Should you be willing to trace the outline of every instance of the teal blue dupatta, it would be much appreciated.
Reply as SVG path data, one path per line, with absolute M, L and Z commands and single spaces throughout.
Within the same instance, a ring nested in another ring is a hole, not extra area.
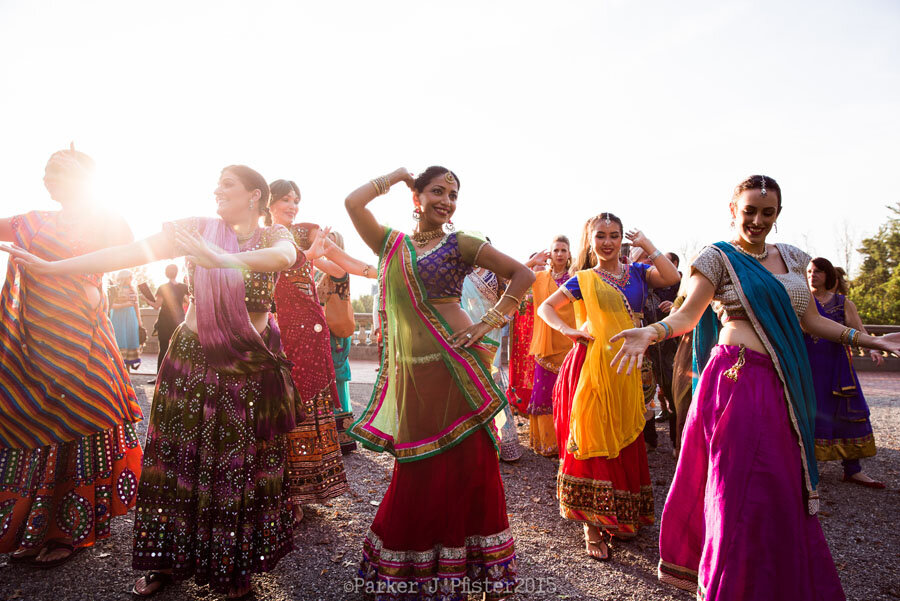
M 816 399 L 803 333 L 785 288 L 760 262 L 738 251 L 728 242 L 718 242 L 712 245 L 719 250 L 746 313 L 760 339 L 768 350 L 785 390 L 792 425 L 802 444 L 803 450 L 802 459 L 804 482 L 808 497 L 809 513 L 815 514 L 817 510 L 817 492 L 818 475 L 814 444 Z M 715 314 L 709 306 L 694 331 L 693 344 L 694 391 L 700 374 L 705 367 L 712 349 L 717 343 L 720 326 Z

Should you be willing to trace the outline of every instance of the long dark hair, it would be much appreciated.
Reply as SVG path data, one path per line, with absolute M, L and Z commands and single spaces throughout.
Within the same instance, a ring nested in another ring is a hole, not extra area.
M 780 186 L 773 178 L 763 175 L 751 175 L 737 185 L 734 190 L 731 202 L 732 205 L 736 204 L 737 199 L 743 191 L 755 189 L 765 189 L 767 193 L 770 191 L 776 191 L 778 200 L 777 211 L 780 213 L 782 206 L 782 192 Z
M 245 165 L 230 165 L 222 169 L 222 173 L 229 171 L 233 173 L 242 183 L 246 190 L 250 191 L 259 190 L 261 194 L 258 205 L 258 209 L 259 215 L 267 218 L 266 223 L 270 226 L 271 220 L 268 208 L 270 200 L 270 191 L 269 186 L 265 179 L 260 173 Z
M 809 261 L 825 274 L 825 289 L 828 291 L 832 290 L 837 284 L 837 276 L 836 271 L 832 263 L 828 259 L 821 257 L 816 257 Z
M 300 198 L 300 193 L 298 185 L 292 180 L 279 179 L 269 183 L 270 192 L 271 196 L 270 205 L 284 197 L 292 191 Z M 272 225 L 273 221 L 270 211 L 267 210 L 265 217 L 265 224 L 268 226 Z
M 596 258 L 592 250 L 592 237 L 596 224 L 602 220 L 608 220 L 617 223 L 620 229 L 620 233 L 625 233 L 621 219 L 612 213 L 604 212 L 590 218 L 585 223 L 578 252 L 569 271 L 573 275 L 578 271 L 593 268 L 596 263 Z

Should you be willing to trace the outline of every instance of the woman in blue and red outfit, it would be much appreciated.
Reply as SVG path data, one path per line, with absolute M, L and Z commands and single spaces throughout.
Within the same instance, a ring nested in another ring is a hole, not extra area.
M 561 458 L 557 486 L 561 514 L 564 518 L 584 523 L 586 551 L 591 557 L 603 560 L 610 556 L 604 533 L 621 538 L 634 537 L 640 526 L 651 524 L 654 520 L 652 490 L 643 434 L 645 424 L 643 395 L 639 374 L 618 375 L 609 365 L 616 348 L 605 343 L 610 337 L 634 325 L 638 325 L 649 286 L 658 287 L 671 285 L 679 278 L 674 265 L 637 229 L 624 234 L 621 219 L 610 213 L 602 213 L 586 221 L 580 249 L 573 266 L 574 275 L 538 308 L 538 315 L 550 326 L 577 342 L 564 361 L 554 388 L 554 416 Z M 620 263 L 620 250 L 624 237 L 647 252 L 652 265 Z M 577 329 L 567 324 L 560 311 L 570 303 L 574 304 Z
M 817 406 L 815 425 L 815 454 L 818 461 L 841 460 L 844 471 L 844 481 L 882 490 L 886 486 L 863 473 L 859 460 L 877 454 L 868 408 L 855 370 L 852 364 L 852 356 L 848 347 L 831 341 L 806 334 L 805 339 L 816 394 Z M 866 333 L 854 303 L 841 294 L 833 292 L 838 282 L 836 271 L 828 259 L 819 257 L 811 260 L 806 271 L 810 291 L 816 302 L 816 307 L 821 315 L 842 325 L 847 325 Z M 872 360 L 879 365 L 884 362 L 881 353 L 875 350 L 869 350 Z
M 493 248 L 484 238 L 445 229 L 456 209 L 459 179 L 444 167 L 430 167 L 416 179 L 403 168 L 360 186 L 344 202 L 360 237 L 379 255 L 379 305 L 385 349 L 373 396 L 363 416 L 351 427 L 351 435 L 371 449 L 390 452 L 396 459 L 392 480 L 364 542 L 360 577 L 376 590 L 376 599 L 420 599 L 429 594 L 452 600 L 466 599 L 465 587 L 481 587 L 491 599 L 513 594 L 517 582 L 514 543 L 509 525 L 492 420 L 504 407 L 506 400 L 491 376 L 490 361 L 495 349 L 481 342 L 482 337 L 505 323 L 505 315 L 514 309 L 533 280 L 533 274 L 524 266 Z M 500 299 L 475 325 L 461 307 L 462 282 L 476 267 L 483 267 L 511 282 Z M 414 215 L 419 224 L 412 236 L 381 226 L 366 205 L 401 181 L 413 190 Z

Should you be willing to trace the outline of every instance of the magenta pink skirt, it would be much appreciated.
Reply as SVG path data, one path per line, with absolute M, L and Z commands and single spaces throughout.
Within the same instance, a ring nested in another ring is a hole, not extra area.
M 839 578 L 817 517 L 807 514 L 802 485 L 800 447 L 792 429 L 784 390 L 769 356 L 745 349 L 745 365 L 739 369 L 736 382 L 725 373 L 736 364 L 740 347 L 717 345 L 702 376 L 686 421 L 680 458 L 661 518 L 659 579 L 687 590 L 696 590 L 699 599 L 780 601 L 845 600 Z

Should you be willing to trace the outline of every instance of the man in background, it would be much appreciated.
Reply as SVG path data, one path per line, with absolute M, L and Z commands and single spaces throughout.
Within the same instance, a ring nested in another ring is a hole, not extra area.
M 165 267 L 165 272 L 168 282 L 160 286 L 156 293 L 156 302 L 152 305 L 160 311 L 155 327 L 159 344 L 159 350 L 157 364 L 157 372 L 167 352 L 170 340 L 177 326 L 183 322 L 185 317 L 184 306 L 184 300 L 188 293 L 188 288 L 185 284 L 177 282 L 178 268 L 176 264 L 170 264 Z

